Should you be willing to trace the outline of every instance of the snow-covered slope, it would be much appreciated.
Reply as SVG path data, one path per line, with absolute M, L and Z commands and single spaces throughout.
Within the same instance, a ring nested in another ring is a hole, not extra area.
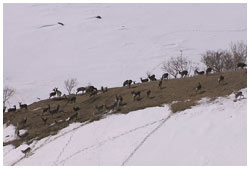
M 33 142 L 30 146 L 32 151 L 26 158 L 21 151 L 27 148 L 27 144 L 14 149 L 10 146 L 4 146 L 4 165 L 247 165 L 247 99 L 245 98 L 234 102 L 234 93 L 229 96 L 224 98 L 219 98 L 214 101 L 210 101 L 206 99 L 201 100 L 199 105 L 187 110 L 174 114 L 171 113 L 168 106 L 149 108 L 133 112 L 126 115 L 111 115 L 102 120 L 87 124 L 83 124 L 75 123 L 64 129 L 56 135 L 45 138 L 37 142 Z M 244 96 L 246 96 L 247 89 L 242 89 Z
M 49 93 L 56 86 L 64 92 L 63 83 L 67 78 L 77 78 L 80 86 L 85 86 L 90 83 L 98 87 L 102 86 L 121 86 L 124 80 L 131 79 L 138 81 L 140 77 L 146 76 L 146 72 L 155 73 L 158 79 L 163 72 L 160 67 L 163 61 L 170 57 L 179 55 L 181 49 L 184 56 L 193 61 L 200 62 L 200 54 L 209 49 L 226 49 L 231 41 L 235 42 L 241 40 L 246 41 L 246 4 L 4 4 L 4 18 L 3 45 L 4 67 L 3 72 L 4 84 L 16 88 L 16 94 L 7 106 L 11 106 L 19 101 L 30 103 L 37 101 L 37 97 L 44 99 L 49 97 Z M 98 14 L 103 19 L 95 19 Z M 61 22 L 66 25 L 62 26 L 56 22 Z

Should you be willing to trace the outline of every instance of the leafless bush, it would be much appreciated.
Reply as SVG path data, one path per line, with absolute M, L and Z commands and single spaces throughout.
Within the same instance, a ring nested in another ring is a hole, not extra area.
M 5 106 L 6 102 L 15 94 L 15 90 L 14 89 L 7 86 L 5 86 L 3 90 L 3 106 Z
M 69 79 L 65 81 L 64 80 L 64 85 L 66 86 L 64 86 L 66 90 L 67 90 L 70 95 L 74 87 L 75 88 L 77 85 L 77 79 L 76 78 L 72 78 L 70 79 Z
M 202 54 L 201 62 L 203 62 L 207 67 L 211 67 L 214 71 L 219 72 L 221 72 L 223 69 L 222 53 L 221 51 L 220 51 L 206 51 L 206 53 Z
M 184 70 L 188 70 L 186 71 L 190 72 L 192 68 L 192 62 L 188 60 L 187 59 L 182 57 L 182 56 L 182 55 L 175 58 L 171 57 L 169 61 L 163 63 L 163 66 L 161 67 L 163 71 L 168 73 L 174 77 L 175 78 L 177 78 L 178 73 L 183 71 Z
M 244 42 L 240 41 L 242 42 L 232 43 L 230 45 L 230 50 L 223 50 L 211 51 L 207 51 L 203 54 L 202 55 L 201 62 L 203 62 L 207 67 L 211 67 L 214 71 L 218 72 L 231 70 L 235 69 L 238 63 L 246 63 L 247 55 L 247 46 Z
M 234 43 L 232 41 L 230 44 L 230 50 L 232 54 L 234 62 L 235 66 L 236 65 L 239 63 L 246 63 L 247 57 L 247 44 L 242 41 Z

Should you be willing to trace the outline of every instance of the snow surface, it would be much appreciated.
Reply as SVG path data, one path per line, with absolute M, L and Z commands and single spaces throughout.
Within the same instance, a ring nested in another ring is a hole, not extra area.
M 172 114 L 168 105 L 135 111 L 125 115 L 123 114 L 111 115 L 99 121 L 83 124 L 75 123 L 64 129 L 54 136 L 50 136 L 39 141 L 34 141 L 30 146 L 32 150 L 30 154 L 26 156 L 20 151 L 28 148 L 25 144 L 15 149 L 10 146 L 4 146 L 4 165 L 103 165 L 247 165 L 247 159 L 247 89 L 242 89 L 245 98 L 239 100 L 234 103 L 234 93 L 227 97 L 219 98 L 214 101 L 210 101 L 206 98 L 201 100 L 199 105 L 178 113 Z
M 6 106 L 11 107 L 19 101 L 30 104 L 39 98 L 43 99 L 48 98 L 52 89 L 57 86 L 65 94 L 64 81 L 69 78 L 77 78 L 80 86 L 86 86 L 90 83 L 98 87 L 104 86 L 113 87 L 121 86 L 125 79 L 132 79 L 138 81 L 140 77 L 145 77 L 147 72 L 154 73 L 158 79 L 162 74 L 161 66 L 163 62 L 171 57 L 179 56 L 181 49 L 185 57 L 199 64 L 201 55 L 207 50 L 228 49 L 230 41 L 247 41 L 247 4 L 241 4 L 120 4 L 110 4 L 4 4 L 3 10 L 4 14 L 3 21 L 4 25 L 3 34 L 3 74 L 4 85 L 8 85 L 16 89 L 16 94 Z M 101 15 L 103 19 L 95 19 L 97 15 Z M 62 22 L 66 26 L 61 26 L 56 22 Z M 201 70 L 204 65 L 200 65 Z

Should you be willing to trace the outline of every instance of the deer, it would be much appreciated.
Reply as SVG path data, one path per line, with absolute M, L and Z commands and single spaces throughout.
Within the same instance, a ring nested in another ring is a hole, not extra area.
M 168 79 L 169 74 L 167 73 L 165 73 L 163 74 L 161 79 Z
M 140 78 L 141 82 L 144 83 L 149 81 L 148 78 L 144 79 Z
M 247 66 L 245 63 L 238 63 L 237 66 L 238 69 L 240 67 L 242 69 Z
M 116 103 L 118 102 L 114 102 L 113 104 L 109 106 L 105 105 L 104 105 L 107 110 L 114 110 L 115 108 L 115 106 L 116 108 L 118 104 Z
M 27 104 L 21 104 L 21 102 L 19 102 L 20 109 L 26 109 L 27 110 L 28 109 L 27 106 L 28 108 Z
M 235 102 L 238 98 L 239 96 L 240 98 L 240 100 L 242 96 L 244 99 L 244 96 L 242 92 L 240 91 L 238 92 L 234 92 L 235 96 Z
M 88 86 L 86 89 L 86 93 L 92 93 L 94 91 L 98 91 L 96 90 L 98 89 L 93 86 Z
M 83 94 L 86 89 L 85 87 L 81 87 L 77 88 L 77 90 L 76 94 L 78 94 L 81 90 L 82 94 Z
M 43 109 L 43 113 L 47 112 L 50 108 L 50 104 L 48 104 L 48 107 L 44 108 Z
M 96 95 L 97 95 L 97 90 L 93 90 L 90 94 L 89 97 Z
M 146 94 L 147 92 L 147 97 L 150 97 L 151 91 L 152 90 L 147 90 Z
M 77 112 L 81 109 L 77 106 L 74 106 L 73 109 L 76 113 Z
M 212 72 L 212 67 L 211 69 L 210 67 L 206 69 L 206 75 L 207 75 Z
M 140 95 L 141 91 L 134 92 L 136 91 L 131 91 L 131 93 L 134 99 L 134 101 L 137 96 L 140 98 Z
M 131 80 L 126 80 L 123 84 L 123 86 L 128 86 L 130 88 L 131 85 L 133 81 Z
M 9 108 L 8 111 L 9 112 L 15 112 L 16 110 L 16 105 L 14 105 L 13 108 Z
M 149 77 L 150 81 L 156 81 L 157 79 L 156 80 L 154 73 L 153 75 L 149 75 L 148 73 L 148 79 Z
M 78 113 L 77 111 L 75 114 L 74 112 L 74 114 L 70 116 L 68 121 L 70 121 L 74 119 L 77 119 Z
M 204 71 L 200 71 L 200 73 L 196 68 L 195 73 L 199 75 L 204 75 L 205 72 Z
M 197 92 L 201 90 L 202 86 L 199 81 L 198 84 L 196 88 L 195 87 L 196 93 L 197 95 Z
M 31 151 L 31 148 L 29 147 L 24 150 L 21 150 L 21 152 L 25 154 L 25 158 Z
M 49 99 L 54 96 L 56 95 L 56 91 L 54 87 L 53 92 L 50 93 L 49 96 L 50 94 Z
M 221 75 L 218 79 L 218 82 L 219 84 L 224 81 L 224 76 Z
M 184 75 L 186 77 L 188 75 L 188 71 L 187 70 L 183 70 L 181 73 L 179 70 L 179 73 L 183 79 Z
M 162 86 L 163 80 L 161 79 L 158 84 L 158 86 L 161 90 L 162 88 Z
M 101 110 L 105 107 L 104 106 L 103 104 L 99 106 L 95 105 L 96 110 L 100 111 Z
M 51 110 L 49 106 L 49 112 L 53 117 L 53 114 L 55 114 L 59 111 L 60 105 L 57 105 L 57 108 L 52 110 Z
M 46 117 L 41 117 L 41 118 L 44 123 L 45 125 L 46 123 L 48 118 Z
M 105 87 L 101 86 L 101 91 L 104 93 L 108 91 L 108 87 Z
M 55 88 L 56 95 L 60 97 L 61 97 L 62 93 L 62 92 L 57 89 L 59 88 Z
M 116 94 L 115 98 L 116 96 L 115 102 L 117 102 L 118 106 L 121 106 L 123 101 L 123 97 L 121 95 L 117 96 Z

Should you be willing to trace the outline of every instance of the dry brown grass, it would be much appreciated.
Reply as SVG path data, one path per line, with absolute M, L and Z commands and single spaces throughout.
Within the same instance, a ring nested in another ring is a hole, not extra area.
M 16 125 L 25 117 L 27 117 L 27 122 L 24 127 L 28 130 L 28 136 L 3 144 L 12 144 L 17 146 L 24 142 L 31 142 L 32 139 L 40 139 L 50 135 L 56 134 L 61 129 L 69 125 L 69 123 L 65 121 L 70 115 L 74 114 L 73 106 L 77 106 L 80 107 L 78 118 L 70 123 L 75 121 L 82 122 L 90 122 L 102 119 L 106 111 L 105 109 L 97 115 L 92 114 L 97 112 L 95 105 L 99 106 L 103 104 L 110 105 L 114 103 L 115 95 L 122 95 L 124 105 L 119 107 L 119 111 L 115 111 L 112 113 L 130 113 L 128 112 L 150 107 L 159 106 L 163 104 L 169 104 L 176 100 L 177 102 L 171 105 L 171 111 L 176 112 L 181 111 L 192 107 L 197 104 L 197 101 L 204 97 L 214 99 L 220 96 L 225 96 L 231 94 L 234 90 L 236 91 L 247 87 L 247 75 L 245 70 L 238 70 L 240 71 L 224 72 L 219 74 L 203 75 L 179 79 L 164 80 L 161 90 L 158 87 L 158 81 L 136 84 L 131 86 L 131 88 L 123 87 L 111 88 L 105 93 L 101 93 L 90 98 L 88 94 L 80 94 L 76 96 L 77 98 L 76 103 L 69 103 L 64 100 L 49 99 L 36 102 L 28 106 L 28 111 L 23 110 L 19 110 L 16 112 L 4 113 L 4 123 Z M 55 109 L 57 105 L 61 105 L 59 113 L 52 116 L 49 112 L 42 114 L 42 108 L 47 107 L 47 104 L 51 104 L 51 109 Z M 134 101 L 131 92 L 132 90 L 137 91 L 141 91 L 141 99 Z M 219 85 L 217 80 L 220 75 L 224 75 L 225 79 L 223 84 Z M 203 89 L 196 94 L 195 88 L 199 81 Z M 42 116 L 48 118 L 46 126 L 41 119 Z M 151 94 L 149 98 L 147 97 L 146 92 L 149 88 L 151 90 Z M 64 122 L 49 126 L 51 124 L 62 119 Z

